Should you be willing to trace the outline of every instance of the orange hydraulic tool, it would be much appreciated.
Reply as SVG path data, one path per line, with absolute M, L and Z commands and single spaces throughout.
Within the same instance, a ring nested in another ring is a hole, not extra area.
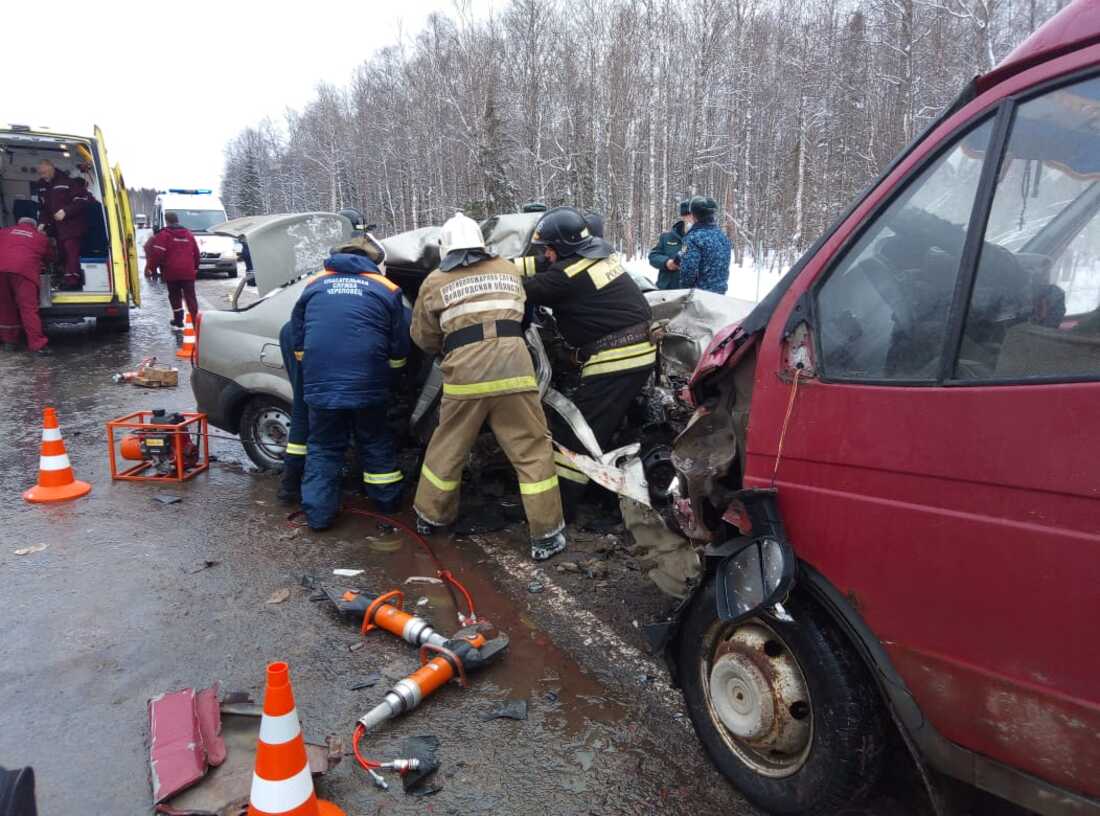
M 457 676 L 463 688 L 467 685 L 466 672 L 479 670 L 501 656 L 508 649 L 509 639 L 501 633 L 489 640 L 485 634 L 493 630 L 489 624 L 478 624 L 461 629 L 449 640 L 438 633 L 423 619 L 406 613 L 400 608 L 402 593 L 395 590 L 381 596 L 370 605 L 364 617 L 363 633 L 381 627 L 419 648 L 421 666 L 415 672 L 399 681 L 386 694 L 382 702 L 358 721 L 353 741 L 356 758 L 380 788 L 387 788 L 386 782 L 376 770 L 394 770 L 403 775 L 417 771 L 426 771 L 418 759 L 400 759 L 382 763 L 367 760 L 360 755 L 358 745 L 364 734 L 385 721 L 416 708 L 423 700 Z M 396 600 L 397 605 L 390 605 L 389 600 Z
M 417 647 L 427 644 L 441 648 L 447 642 L 447 638 L 439 633 L 424 619 L 403 611 L 403 593 L 395 589 L 376 598 L 369 606 L 364 615 L 361 633 L 365 635 L 376 629 L 383 629 Z

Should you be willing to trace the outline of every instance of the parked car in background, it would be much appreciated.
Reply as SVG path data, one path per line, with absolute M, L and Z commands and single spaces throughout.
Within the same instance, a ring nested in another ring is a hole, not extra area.
M 1077 0 L 1056 16 L 991 72 L 978 78 L 801 260 L 748 318 L 724 331 L 706 352 L 689 386 L 697 415 L 673 446 L 677 524 L 702 568 L 677 588 L 682 600 L 675 615 L 647 629 L 654 646 L 665 650 L 700 739 L 718 768 L 752 801 L 770 813 L 836 813 L 866 794 L 879 776 L 892 730 L 920 764 L 1043 814 L 1100 814 L 1100 658 L 1095 625 L 1100 616 L 1100 175 L 1100 5 Z

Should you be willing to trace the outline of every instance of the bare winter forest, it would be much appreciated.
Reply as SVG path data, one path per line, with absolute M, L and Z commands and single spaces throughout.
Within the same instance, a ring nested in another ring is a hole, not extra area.
M 715 196 L 738 257 L 790 256 L 813 240 L 904 146 L 947 107 L 970 78 L 989 69 L 1061 6 L 1065 0 L 512 0 L 490 18 L 475 17 L 460 1 L 450 15 L 437 15 L 415 36 L 368 58 L 344 87 L 321 85 L 305 109 L 279 112 L 243 131 L 227 146 L 222 194 L 233 215 L 359 207 L 385 234 L 440 222 L 458 208 L 475 216 L 508 211 L 529 200 L 593 208 L 606 214 L 608 236 L 630 254 L 645 248 L 670 221 L 676 200 L 695 192 Z

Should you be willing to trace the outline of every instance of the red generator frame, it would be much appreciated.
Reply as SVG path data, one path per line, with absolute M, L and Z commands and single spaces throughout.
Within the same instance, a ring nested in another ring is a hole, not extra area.
M 207 414 L 195 412 L 177 412 L 185 418 L 181 423 L 160 423 L 149 421 L 155 414 L 150 410 L 141 410 L 107 422 L 108 447 L 111 478 L 115 480 L 144 481 L 167 481 L 182 482 L 208 469 L 209 465 L 209 444 Z M 128 432 L 157 431 L 170 435 L 174 445 L 176 470 L 174 474 L 166 475 L 144 473 L 153 466 L 146 460 L 120 470 L 116 448 Z M 184 435 L 201 438 L 200 456 L 196 465 L 187 468 L 183 456 L 183 446 L 176 442 Z M 116 439 L 116 431 L 121 432 Z

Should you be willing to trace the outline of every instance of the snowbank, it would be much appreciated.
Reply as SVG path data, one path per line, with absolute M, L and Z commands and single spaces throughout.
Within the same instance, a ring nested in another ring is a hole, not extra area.
M 759 302 L 778 282 L 789 268 L 789 264 L 779 263 L 776 258 L 770 257 L 758 264 L 750 257 L 746 256 L 742 265 L 737 265 L 735 261 L 731 261 L 727 295 L 731 297 L 750 301 L 754 303 Z M 656 282 L 657 270 L 650 266 L 645 256 L 635 256 L 626 261 L 627 268 L 632 272 L 643 276 L 651 281 Z

